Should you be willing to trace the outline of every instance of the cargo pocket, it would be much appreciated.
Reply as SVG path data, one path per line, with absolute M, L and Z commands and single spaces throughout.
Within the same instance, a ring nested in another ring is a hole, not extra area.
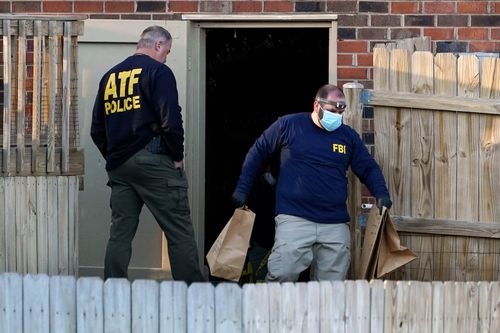
M 177 212 L 185 214 L 189 214 L 190 213 L 189 209 L 189 205 L 187 193 L 188 185 L 187 181 L 185 177 L 178 179 L 172 178 L 167 180 L 167 184 L 169 192 L 170 199 L 172 200 L 173 205 L 172 209 Z

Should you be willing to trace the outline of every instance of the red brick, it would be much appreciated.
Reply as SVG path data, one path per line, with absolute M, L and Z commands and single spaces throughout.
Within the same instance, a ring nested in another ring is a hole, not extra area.
M 134 6 L 134 2 L 121 2 L 123 1 L 116 2 L 112 2 L 108 1 L 106 2 L 105 3 L 105 12 L 111 13 L 115 13 L 119 12 L 128 13 L 134 12 L 135 7 Z
M 351 66 L 353 63 L 353 58 L 352 54 L 338 54 L 337 57 L 337 65 L 340 66 Z
M 65 13 L 72 12 L 73 8 L 72 8 L 73 3 L 70 1 L 44 1 L 43 4 L 43 12 L 60 13 Z
M 418 2 L 416 1 L 412 1 L 410 2 L 395 2 L 391 3 L 391 13 L 407 14 L 408 13 L 418 13 Z
M 458 38 L 461 40 L 484 40 L 488 39 L 488 29 L 486 28 L 459 28 L 458 31 Z
M 365 41 L 338 41 L 337 43 L 337 47 L 338 53 L 365 53 L 368 51 L 367 46 L 367 42 Z
M 251 1 L 237 1 L 232 3 L 232 11 L 235 12 L 261 12 L 262 10 L 262 4 L 261 2 Z
M 98 13 L 103 12 L 104 3 L 101 1 L 75 1 L 74 4 L 74 12 L 79 13 Z
M 484 14 L 488 13 L 488 3 L 486 2 L 458 2 L 457 5 L 458 5 L 457 10 L 458 13 L 475 13 Z
M 424 5 L 424 13 L 454 13 L 455 11 L 455 3 L 453 2 L 443 2 L 439 1 L 441 2 L 425 2 Z
M 264 4 L 264 11 L 267 12 L 293 12 L 293 2 L 291 1 L 265 1 Z
M 500 14 L 500 3 L 492 3 L 492 7 L 491 9 L 492 13 L 499 14 Z
M 429 36 L 433 40 L 453 40 L 454 38 L 454 29 L 452 28 L 424 28 L 424 36 Z
M 338 78 L 343 79 L 366 79 L 367 77 L 367 69 L 365 68 L 351 67 L 341 67 L 337 69 L 338 77 Z
M 198 2 L 188 1 L 169 1 L 168 4 L 168 8 L 167 10 L 171 12 L 197 12 L 198 10 Z
M 360 66 L 373 66 L 373 54 L 357 54 L 357 65 Z
M 0 2 L 0 13 L 10 13 L 11 11 L 11 6 L 10 2 Z
M 500 28 L 492 28 L 491 31 L 491 40 L 500 40 Z
M 219 14 L 224 13 L 228 13 L 231 11 L 232 3 L 231 1 L 216 0 L 213 0 L 209 1 L 200 1 L 199 10 L 201 12 L 210 12 Z
M 500 42 L 492 42 L 483 41 L 479 42 L 472 42 L 468 45 L 470 45 L 470 52 L 500 52 Z
M 12 3 L 12 12 L 15 13 L 28 13 L 41 12 L 41 4 L 40 2 L 30 1 L 22 1 L 18 2 L 16 1 Z

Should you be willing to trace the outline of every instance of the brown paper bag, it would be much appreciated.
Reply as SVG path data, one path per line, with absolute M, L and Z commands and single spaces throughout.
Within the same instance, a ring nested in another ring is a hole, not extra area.
M 237 208 L 231 218 L 217 238 L 206 256 L 207 261 L 210 269 L 211 275 L 229 280 L 235 281 L 239 280 L 242 272 L 246 257 L 252 230 L 255 218 L 255 214 L 250 209 Z
M 388 210 L 384 208 L 381 216 L 378 208 L 374 206 L 370 212 L 365 232 L 364 242 L 361 257 L 360 269 L 358 273 L 358 278 L 366 279 L 379 278 L 416 259 L 417 257 L 412 251 L 401 245 L 399 236 L 391 219 Z

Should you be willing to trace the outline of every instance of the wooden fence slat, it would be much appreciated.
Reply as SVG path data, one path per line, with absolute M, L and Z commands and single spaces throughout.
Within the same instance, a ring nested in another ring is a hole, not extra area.
M 295 290 L 295 300 L 293 301 L 295 304 L 295 312 L 293 330 L 295 332 L 314 332 L 314 330 L 309 329 L 308 324 L 309 314 L 308 307 L 309 303 L 308 292 L 308 284 L 303 282 L 298 282 L 294 284 Z
M 444 292 L 444 284 L 440 281 L 433 281 L 431 286 L 432 288 L 432 333 L 441 333 L 445 332 L 444 329 L 444 309 L 445 305 Z
M 365 280 L 359 280 L 355 281 L 345 281 L 346 292 L 345 295 L 346 302 L 345 306 L 346 326 L 345 325 L 346 332 L 368 332 L 370 323 L 370 313 L 369 302 L 365 301 L 370 299 L 370 292 L 368 282 Z
M 104 315 L 104 333 L 123 332 L 131 332 L 131 289 L 130 282 L 126 279 L 117 279 L 113 278 L 105 280 L 103 289 L 104 295 L 104 303 L 103 307 Z
M 334 297 L 332 307 L 332 318 L 334 325 L 334 331 L 339 333 L 344 332 L 348 332 L 346 328 L 346 305 L 347 301 L 346 298 L 346 287 L 344 282 L 340 281 L 332 281 L 332 289 Z
M 57 190 L 58 190 L 57 183 L 57 177 L 52 176 L 48 176 L 47 179 L 47 219 L 48 241 L 48 255 L 49 275 L 57 275 L 59 272 L 59 258 L 58 245 L 59 241 L 58 234 L 58 206 L 57 199 L 58 201 Z
M 384 328 L 384 293 L 385 295 L 383 280 L 372 280 L 369 282 L 370 290 L 370 332 L 383 332 Z
M 78 176 L 69 176 L 68 179 L 68 253 L 69 257 L 68 268 L 68 275 L 78 275 L 79 261 L 79 254 L 78 229 L 78 213 L 79 215 L 78 204 L 79 200 L 78 195 Z
M 334 295 L 333 290 L 333 286 L 331 281 L 319 281 L 320 295 L 320 319 L 320 332 L 333 332 L 336 327 L 338 331 L 339 325 L 335 325 L 334 320 L 333 312 L 334 302 L 338 300 L 334 299 L 337 295 Z M 277 331 L 275 330 L 271 330 L 272 332 Z
M 28 274 L 27 267 L 27 222 L 26 218 L 27 216 L 26 212 L 27 202 L 27 186 L 25 177 L 15 177 L 14 187 L 16 187 L 15 204 L 16 213 L 15 214 L 16 249 L 16 262 L 17 272 L 24 274 Z
M 281 324 L 280 326 L 284 332 L 293 332 L 294 327 L 295 323 L 296 303 L 295 299 L 296 299 L 295 295 L 296 291 L 294 284 L 290 282 L 282 283 L 282 293 L 281 297 L 282 301 L 281 308 Z
M 491 314 L 491 321 L 490 332 L 500 332 L 500 282 L 496 281 L 492 282 L 491 283 L 491 307 L 489 311 Z
M 0 275 L 0 309 L 3 309 L 0 312 L 0 332 L 19 333 L 23 332 L 22 318 L 23 314 L 22 295 L 22 283 L 23 279 L 21 275 L 14 273 L 5 273 Z
M 48 274 L 49 272 L 49 266 L 48 253 L 49 253 L 48 236 L 48 181 L 47 177 L 36 177 L 36 196 L 37 204 L 36 208 L 37 210 L 36 214 L 37 220 L 37 252 L 38 258 L 37 262 L 38 266 L 38 272 Z
M 411 154 L 410 159 L 412 167 L 411 172 L 411 216 L 432 218 L 434 215 L 433 207 L 434 197 L 434 176 L 433 172 L 434 162 L 434 149 L 433 114 L 425 111 L 417 110 L 412 110 L 411 115 L 412 132 L 411 143 Z M 412 56 L 412 91 L 417 94 L 426 95 L 432 94 L 434 89 L 433 84 L 434 69 L 433 56 L 431 52 L 414 52 Z M 419 251 L 419 257 L 414 265 L 417 275 L 412 275 L 415 279 L 427 281 L 432 280 L 433 256 L 430 250 L 432 247 L 432 237 L 426 236 L 412 236 L 412 249 Z
M 216 331 L 222 333 L 226 333 L 241 332 L 243 327 L 242 314 L 242 293 L 241 289 L 237 284 L 231 283 L 219 283 L 215 289 L 215 323 Z
M 397 294 L 396 281 L 386 280 L 384 283 L 384 332 L 386 333 L 395 332 L 398 328 L 398 323 L 396 323 L 396 315 L 395 317 L 397 307 L 396 300 Z
M 280 330 L 281 316 L 281 283 L 267 283 L 267 287 L 269 298 L 269 320 L 268 318 L 269 324 L 269 332 L 277 332 Z M 243 299 L 246 304 L 246 301 L 243 297 Z
M 494 116 L 480 115 L 480 159 L 479 166 L 480 176 L 479 193 L 480 197 L 479 202 L 479 220 L 483 221 L 500 223 L 500 209 L 497 204 L 500 200 L 500 176 L 498 170 L 500 163 L 500 147 L 497 145 L 500 140 L 500 116 Z M 500 94 L 500 59 L 492 58 L 487 58 L 482 61 L 481 78 L 481 97 L 486 98 L 497 98 Z
M 242 298 L 243 304 L 242 308 L 243 312 L 243 332 L 249 333 L 264 332 L 262 333 L 270 332 L 270 320 L 269 292 L 267 284 L 245 284 L 243 287 Z M 282 324 L 278 327 L 283 327 Z M 288 285 L 292 283 L 285 283 Z M 189 329 L 188 332 L 192 332 Z
M 390 90 L 390 52 L 385 48 L 374 48 L 373 51 L 374 73 L 373 81 L 374 89 L 385 91 Z M 391 116 L 390 109 L 382 107 L 376 107 L 374 113 L 377 120 L 374 124 L 375 139 L 375 147 L 385 147 L 390 141 L 389 135 L 390 131 L 390 122 Z M 390 173 L 389 169 L 390 151 L 389 149 L 375 149 L 375 157 L 388 183 L 389 191 L 393 198 L 394 202 L 393 206 L 396 211 L 400 206 L 396 201 L 398 197 L 395 193 L 392 192 L 391 185 L 392 184 L 387 177 Z
M 479 323 L 478 319 L 479 303 L 479 297 L 478 282 L 467 282 L 465 290 L 466 295 L 464 296 L 466 297 L 464 302 L 466 305 L 465 325 L 463 327 L 466 332 L 473 332 L 477 330 Z
M 388 153 L 391 163 L 387 174 L 384 174 L 387 180 L 391 196 L 395 201 L 391 210 L 394 215 L 410 215 L 411 204 L 411 200 L 403 200 L 411 196 L 411 167 L 410 163 L 411 145 L 411 114 L 409 110 L 403 109 L 391 110 L 386 118 L 387 123 L 388 141 L 379 143 L 383 145 L 375 147 L 387 147 Z M 395 49 L 391 53 L 390 91 L 395 92 L 409 92 L 411 88 L 411 78 L 410 74 L 411 62 L 410 53 L 406 50 Z
M 438 112 L 434 118 L 434 133 L 435 137 L 434 154 L 435 159 L 434 168 L 435 177 L 434 182 L 435 195 L 434 198 L 434 214 L 435 218 L 439 218 L 456 219 L 457 181 L 457 114 L 452 112 Z M 457 92 L 457 57 L 451 53 L 440 53 L 435 56 L 434 65 L 434 91 L 436 95 L 442 95 L 455 96 Z M 454 262 L 456 258 L 455 247 L 455 240 L 453 237 L 442 236 L 438 237 L 434 237 L 434 244 L 433 248 L 434 256 L 434 262 L 436 269 L 434 272 L 434 279 L 441 280 L 453 280 L 455 277 L 455 271 Z
M 458 308 L 456 290 L 458 289 L 457 282 L 451 281 L 445 281 L 444 284 L 444 317 L 443 328 L 444 332 L 458 332 L 459 328 L 458 321 L 459 323 L 458 313 L 459 309 Z
M 16 159 L 16 168 L 17 172 L 23 172 L 24 165 L 25 141 L 25 124 L 26 90 L 25 86 L 26 74 L 26 52 L 27 48 L 26 31 L 26 20 L 19 20 L 18 43 L 17 68 L 17 113 L 16 118 L 17 122 Z
M 491 282 L 481 281 L 478 284 L 478 296 L 479 300 L 478 309 L 478 320 L 477 333 L 485 333 L 490 332 L 491 312 L 490 314 L 491 302 L 491 296 L 492 298 L 491 289 Z
M 466 114 L 458 113 L 458 132 L 457 145 L 458 149 L 457 160 L 457 169 L 460 173 L 467 176 L 461 178 L 457 185 L 457 219 L 473 221 L 478 221 L 479 217 L 479 188 L 478 184 L 479 174 L 479 147 L 480 145 L 479 134 L 480 119 L 478 114 Z M 478 240 L 466 238 L 457 238 L 456 250 L 457 254 L 456 276 L 456 280 L 461 281 L 469 280 L 478 281 Z M 479 97 L 479 63 L 476 55 L 461 55 L 458 60 L 458 95 L 464 97 Z
M 27 204 L 25 208 L 27 216 L 26 231 L 27 236 L 25 248 L 27 260 L 27 272 L 33 274 L 38 273 L 37 256 L 37 200 L 36 181 L 35 177 L 25 177 L 27 182 L 26 186 L 27 194 L 26 193 L 27 200 Z
M 72 26 L 72 22 L 64 22 L 63 52 L 62 95 L 62 141 L 61 145 L 62 149 L 61 172 L 67 172 L 69 169 L 69 142 L 70 122 L 71 100 L 72 95 L 70 86 L 72 77 L 71 64 L 73 61 L 72 47 L 71 42 Z
M 432 300 L 433 292 L 431 283 L 415 281 L 409 281 L 409 328 L 408 332 L 412 333 L 427 332 L 432 332 Z
M 17 272 L 16 261 L 16 225 L 15 221 L 16 217 L 16 194 L 15 177 L 5 177 L 5 217 L 6 225 L 5 223 L 6 259 L 6 272 Z
M 296 303 L 293 330 L 295 332 L 319 332 L 319 312 L 320 312 L 319 284 L 315 280 L 308 283 L 295 283 L 295 298 L 294 303 Z
M 11 154 L 10 150 L 11 142 L 11 108 L 12 102 L 11 100 L 12 94 L 12 45 L 10 29 L 11 20 L 2 20 L 3 32 L 3 130 L 2 161 L 3 163 L 2 168 L 3 172 L 7 172 L 11 171 L 10 166 Z
M 64 176 L 57 176 L 57 210 L 58 230 L 57 234 L 58 244 L 58 274 L 62 275 L 66 275 L 70 272 L 68 270 L 69 262 L 69 232 L 68 209 L 69 205 L 68 202 L 69 198 L 68 183 L 68 177 Z
M 7 266 L 6 262 L 7 258 L 6 253 L 7 255 L 6 244 L 6 214 L 5 205 L 6 199 L 5 194 L 5 178 L 0 176 L 0 273 L 5 272 Z
M 100 278 L 90 277 L 88 278 L 80 278 L 77 283 L 77 333 L 103 333 L 103 282 Z
M 40 128 L 42 92 L 42 61 L 43 55 L 42 50 L 43 50 L 42 46 L 44 42 L 44 38 L 41 31 L 42 22 L 39 20 L 35 20 L 34 23 L 33 50 L 33 79 L 32 116 L 31 115 L 32 123 L 32 143 L 31 148 L 32 152 L 31 159 L 31 171 L 36 172 L 38 150 L 40 145 Z
M 160 333 L 179 332 L 187 332 L 187 284 L 181 281 L 165 281 L 160 284 Z
M 215 333 L 215 317 L 214 313 L 215 305 L 214 287 L 210 284 L 202 283 L 193 283 L 188 287 L 187 299 L 188 317 L 187 333 Z
M 50 329 L 49 314 L 50 314 L 49 303 L 49 277 L 46 275 L 35 275 L 29 274 L 24 276 L 23 283 L 23 320 L 24 332 L 50 333 Z
M 75 277 L 71 276 L 51 276 L 50 281 L 50 332 L 55 333 L 76 332 L 77 326 L 77 283 Z M 84 285 L 82 292 L 85 292 L 87 287 L 85 285 L 89 283 L 83 283 Z M 88 304 L 89 308 L 83 309 L 81 310 L 91 309 L 92 304 Z M 85 322 L 82 327 L 87 327 Z M 91 315 L 88 311 L 86 315 Z
M 150 332 L 152 333 L 159 332 L 159 286 L 158 282 L 150 280 L 137 280 L 132 283 L 132 333 Z
M 320 293 L 319 282 L 315 281 L 312 281 L 306 284 L 307 290 L 307 296 L 308 302 L 306 311 L 307 313 L 307 326 L 306 332 L 320 332 L 320 310 L 321 312 L 320 305 Z
M 396 286 L 397 292 L 395 300 L 395 312 L 393 315 L 393 321 L 395 321 L 395 324 L 399 331 L 404 332 L 409 332 L 409 317 L 413 309 L 409 309 L 409 300 L 410 302 L 409 293 L 409 281 L 397 281 Z
M 487 222 L 497 222 L 492 225 L 499 225 L 500 221 L 500 211 L 498 204 L 500 197 L 500 179 L 498 169 L 500 162 L 500 149 L 497 144 L 500 140 L 500 116 L 491 116 L 481 114 L 479 122 L 480 143 L 479 154 L 479 220 Z M 500 60 L 495 58 L 486 58 L 482 60 L 481 71 L 480 94 L 482 98 L 496 99 L 500 99 Z M 495 273 L 498 274 L 498 268 L 495 267 L 495 259 L 498 255 L 495 252 L 495 241 L 491 240 L 480 240 L 478 246 L 478 251 L 481 255 L 479 262 L 479 270 L 481 274 L 477 280 L 496 281 Z
M 49 21 L 48 62 L 48 107 L 47 130 L 47 172 L 55 172 L 56 170 L 55 152 L 56 144 L 55 130 L 56 118 L 56 105 L 58 89 L 59 89 L 58 85 L 59 75 L 57 66 L 58 64 L 58 58 L 59 38 L 57 34 L 57 21 Z

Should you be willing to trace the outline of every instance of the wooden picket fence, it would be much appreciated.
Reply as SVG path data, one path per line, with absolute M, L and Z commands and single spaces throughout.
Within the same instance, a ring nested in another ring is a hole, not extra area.
M 375 156 L 385 176 L 393 201 L 391 212 L 404 244 L 417 253 L 418 258 L 390 278 L 410 280 L 496 281 L 500 279 L 500 168 L 500 59 L 469 54 L 456 55 L 451 53 L 434 54 L 424 51 L 411 52 L 407 49 L 376 47 L 374 51 L 374 89 L 361 92 L 361 103 L 374 106 L 375 144 Z
M 67 333 L 135 332 L 139 333 L 172 332 L 176 333 L 225 332 L 229 333 L 248 332 L 431 332 L 500 332 L 500 282 L 433 282 L 365 280 L 328 282 L 247 284 L 242 287 L 233 283 L 221 283 L 214 287 L 211 283 L 194 283 L 188 287 L 184 282 L 143 280 L 110 279 L 104 282 L 99 278 L 89 277 L 76 279 L 71 276 L 21 275 L 14 273 L 0 274 L 0 332 Z

